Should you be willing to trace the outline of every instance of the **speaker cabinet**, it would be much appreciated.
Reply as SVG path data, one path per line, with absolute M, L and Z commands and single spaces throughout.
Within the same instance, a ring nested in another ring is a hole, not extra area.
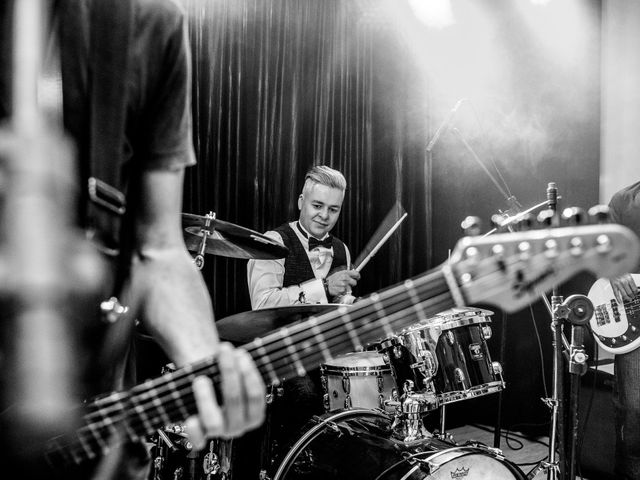
M 611 369 L 597 370 L 590 368 L 582 378 L 579 400 L 579 430 L 582 440 L 582 447 L 579 453 L 580 465 L 579 473 L 585 478 L 591 480 L 614 480 L 615 436 L 615 431 L 613 397 L 613 385 L 614 377 Z

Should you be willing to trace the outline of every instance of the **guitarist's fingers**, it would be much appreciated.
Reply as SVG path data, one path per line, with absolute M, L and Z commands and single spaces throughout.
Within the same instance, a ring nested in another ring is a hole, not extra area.
M 240 372 L 244 392 L 246 400 L 245 413 L 245 419 L 248 429 L 256 428 L 262 424 L 265 418 L 266 398 L 266 388 L 263 381 L 248 352 L 242 349 L 236 349 L 237 366 Z
M 236 353 L 231 345 L 225 342 L 221 342 L 218 357 L 218 365 L 220 370 L 223 411 L 225 422 L 225 436 L 233 437 L 242 434 L 246 429 L 244 423 L 245 411 L 243 387 L 241 379 L 241 372 L 237 364 L 237 358 Z
M 620 303 L 631 300 L 636 296 L 637 291 L 637 287 L 633 278 L 630 274 L 626 274 L 621 276 L 613 278 L 610 281 L 615 298 Z
M 193 445 L 196 450 L 201 450 L 205 447 L 206 443 L 206 436 L 202 427 L 200 421 L 197 416 L 191 416 L 184 422 L 185 430 L 190 441 Z
M 628 300 L 632 300 L 636 296 L 637 292 L 637 287 L 633 278 L 630 274 L 625 274 L 622 278 L 623 283 L 625 292 L 628 298 Z
M 192 417 L 188 420 L 194 419 L 194 423 L 188 425 L 193 428 L 195 437 L 190 439 L 199 449 L 203 447 L 208 437 L 213 437 L 221 435 L 224 430 L 224 419 L 222 411 L 216 400 L 211 379 L 205 376 L 199 376 L 194 379 L 192 385 L 194 396 L 198 410 L 198 417 Z

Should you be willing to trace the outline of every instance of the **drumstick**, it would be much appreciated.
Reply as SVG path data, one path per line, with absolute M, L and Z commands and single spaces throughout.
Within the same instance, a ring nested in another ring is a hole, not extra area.
M 359 272 L 377 252 L 390 236 L 399 226 L 402 221 L 409 215 L 405 212 L 402 216 L 391 228 L 372 250 L 362 262 L 357 266 L 355 270 Z

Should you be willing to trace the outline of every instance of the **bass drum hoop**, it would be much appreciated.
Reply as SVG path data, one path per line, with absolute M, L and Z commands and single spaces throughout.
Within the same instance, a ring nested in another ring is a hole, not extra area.
M 336 420 L 351 417 L 360 417 L 364 415 L 380 418 L 389 419 L 389 416 L 381 411 L 367 409 L 355 408 L 336 413 L 324 419 L 306 432 L 302 436 L 292 447 L 282 461 L 272 480 L 282 480 L 287 473 L 290 467 L 297 458 L 300 453 L 306 448 L 327 425 Z

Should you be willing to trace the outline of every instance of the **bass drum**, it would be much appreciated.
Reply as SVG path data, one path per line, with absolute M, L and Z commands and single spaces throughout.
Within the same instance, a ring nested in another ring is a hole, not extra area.
M 391 416 L 375 410 L 353 409 L 317 417 L 310 422 L 309 428 L 292 447 L 276 471 L 273 480 L 420 480 L 430 479 L 441 480 L 447 479 L 482 480 L 525 480 L 525 475 L 517 466 L 499 456 L 492 450 L 481 445 L 461 446 L 433 438 L 419 440 L 408 444 L 391 436 Z

